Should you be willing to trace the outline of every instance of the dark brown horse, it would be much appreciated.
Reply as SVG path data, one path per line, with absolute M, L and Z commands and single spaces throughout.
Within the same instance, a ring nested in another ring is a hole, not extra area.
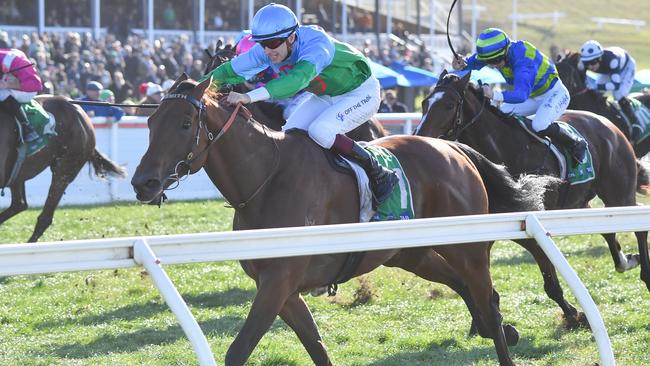
M 240 230 L 359 222 L 359 196 L 354 177 L 332 169 L 324 151 L 304 134 L 275 132 L 254 120 L 250 114 L 217 102 L 217 96 L 207 91 L 209 79 L 197 85 L 183 75 L 172 88 L 172 92 L 149 119 L 150 144 L 131 181 L 140 202 L 159 203 L 164 190 L 183 175 L 204 169 L 215 185 L 235 209 L 233 229 Z M 502 168 L 493 164 L 470 148 L 436 139 L 408 136 L 393 136 L 372 142 L 390 150 L 398 157 L 411 182 L 414 210 L 418 218 L 508 211 L 541 208 L 541 188 L 522 190 Z M 335 283 L 350 254 L 323 255 L 240 261 L 244 271 L 256 281 L 257 293 L 243 327 L 228 350 L 225 365 L 243 365 L 278 314 L 294 331 L 316 365 L 332 365 L 311 313 L 300 293 Z M 518 335 L 513 326 L 502 326 L 497 294 L 491 283 L 488 252 L 491 243 L 484 242 L 468 245 L 436 247 L 436 253 L 429 248 L 366 252 L 344 280 L 366 273 L 383 264 L 403 268 L 426 279 L 445 283 L 462 295 L 478 325 L 479 334 L 493 339 L 501 365 L 513 365 L 506 345 L 517 343 Z
M 51 183 L 45 203 L 29 242 L 36 242 L 52 222 L 54 212 L 66 188 L 75 178 L 86 162 L 92 163 L 96 175 L 100 177 L 111 176 L 126 177 L 126 171 L 104 156 L 95 147 L 95 132 L 91 122 L 87 115 L 81 108 L 70 103 L 64 97 L 39 96 L 35 99 L 40 102 L 46 110 L 55 116 L 57 136 L 51 137 L 48 143 L 43 149 L 31 156 L 26 158 L 18 174 L 10 186 L 12 200 L 11 205 L 0 214 L 0 224 L 28 208 L 24 182 L 41 173 L 45 168 L 50 167 L 52 175 Z M 13 117 L 0 110 L 0 187 L 6 186 L 17 157 L 18 133 Z
M 586 88 L 586 70 L 580 70 L 577 65 L 581 55 L 577 52 L 568 52 L 565 56 L 559 59 L 556 63 L 556 67 L 563 82 L 569 91 L 571 96 L 571 100 L 569 108 L 579 110 L 586 110 L 604 116 L 616 125 L 629 140 L 631 132 L 629 126 L 617 110 L 617 108 L 600 92 Z M 634 150 L 636 157 L 642 157 L 650 152 L 650 138 L 646 138 L 633 145 Z M 633 98 L 638 100 L 650 109 L 650 94 L 641 94 Z
M 249 104 L 247 107 L 256 119 L 276 131 L 281 131 L 286 121 L 284 117 L 284 107 L 278 104 L 270 102 L 259 102 Z M 352 130 L 345 134 L 355 141 L 371 141 L 375 139 L 389 135 L 389 133 L 377 119 L 374 117 Z M 234 58 L 236 54 L 234 46 L 230 44 L 223 44 L 219 39 L 213 54 L 206 49 L 206 53 L 209 57 L 206 63 L 206 68 L 204 74 L 206 74 L 222 64 Z M 245 93 L 251 90 L 251 85 L 242 84 L 228 86 L 231 90 L 241 93 Z
M 422 103 L 424 114 L 416 133 L 423 136 L 440 136 L 468 144 L 493 161 L 505 164 L 513 175 L 525 173 L 547 174 L 559 176 L 559 165 L 547 146 L 539 142 L 524 131 L 513 116 L 506 115 L 490 104 L 479 89 L 469 83 L 469 74 L 462 78 L 443 72 L 437 86 Z M 635 191 L 648 194 L 648 169 L 635 157 L 631 146 L 623 134 L 610 122 L 602 117 L 589 112 L 569 111 L 560 118 L 578 129 L 587 141 L 593 158 L 595 174 L 594 180 L 578 185 L 563 184 L 554 192 L 545 197 L 546 208 L 551 209 L 588 207 L 589 201 L 597 195 L 607 207 L 636 205 Z M 648 257 L 647 232 L 635 232 L 640 255 L 624 255 L 615 234 L 603 234 L 607 242 L 617 271 L 624 272 L 641 263 L 641 277 L 650 291 L 650 261 Z M 543 274 L 547 294 L 561 306 L 567 317 L 576 311 L 564 300 L 554 267 L 533 241 L 519 242 L 533 254 Z

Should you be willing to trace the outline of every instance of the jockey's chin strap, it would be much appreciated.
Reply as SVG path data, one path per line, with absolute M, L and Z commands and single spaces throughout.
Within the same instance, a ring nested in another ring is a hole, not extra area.
M 478 113 L 474 116 L 470 122 L 466 124 L 463 124 L 462 112 L 464 104 L 465 98 L 465 89 L 461 95 L 456 89 L 449 87 L 438 87 L 434 89 L 434 92 L 439 91 L 445 92 L 449 90 L 453 91 L 456 95 L 459 101 L 456 110 L 455 121 L 451 128 L 443 135 L 438 136 L 439 139 L 445 137 L 449 139 L 457 140 L 463 131 L 475 123 L 478 119 L 484 110 L 487 98 L 482 98 L 481 108 Z

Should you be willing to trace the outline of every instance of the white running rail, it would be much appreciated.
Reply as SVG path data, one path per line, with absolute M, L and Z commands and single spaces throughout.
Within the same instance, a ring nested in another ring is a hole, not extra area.
M 201 365 L 215 365 L 215 361 L 203 332 L 162 268 L 160 263 L 173 264 L 282 257 L 442 245 L 481 241 L 535 238 L 563 277 L 583 308 L 596 339 L 602 366 L 616 365 L 605 326 L 594 302 L 578 277 L 549 237 L 554 236 L 639 231 L 650 231 L 650 207 L 624 207 L 619 208 L 584 209 L 464 216 L 398 221 L 227 232 L 55 242 L 35 244 L 16 244 L 0 245 L 0 276 L 123 268 L 143 265 L 152 275 L 153 281 L 178 319 L 191 342 Z

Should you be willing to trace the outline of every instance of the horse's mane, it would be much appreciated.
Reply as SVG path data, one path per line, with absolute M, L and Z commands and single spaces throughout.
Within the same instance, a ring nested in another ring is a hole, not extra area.
M 506 121 L 510 123 L 517 124 L 517 119 L 511 114 L 506 113 L 502 111 L 497 107 L 491 104 L 489 100 L 487 100 L 483 93 L 481 88 L 477 85 L 471 82 L 468 85 L 468 90 L 474 94 L 480 103 L 484 104 L 486 109 L 494 114 L 501 119 Z M 447 74 L 444 78 L 440 79 L 438 86 L 447 86 L 453 82 L 460 79 L 457 75 L 453 74 Z

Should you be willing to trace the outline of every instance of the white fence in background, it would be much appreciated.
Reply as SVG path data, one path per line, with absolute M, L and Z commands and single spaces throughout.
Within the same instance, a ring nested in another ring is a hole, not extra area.
M 256 230 L 248 231 L 74 241 L 33 244 L 12 244 L 0 246 L 0 276 L 123 268 L 141 265 L 147 269 L 190 340 L 201 365 L 215 365 L 214 358 L 204 335 L 189 309 L 162 268 L 160 263 L 173 264 L 282 257 L 443 245 L 481 241 L 535 238 L 568 285 L 586 314 L 597 344 L 602 365 L 615 365 L 614 356 L 605 326 L 596 306 L 581 281 L 552 241 L 550 236 L 639 231 L 650 230 L 650 208 L 640 207 L 618 208 L 567 210 L 464 216 L 384 222 Z
M 135 195 L 130 184 L 130 179 L 148 146 L 148 131 L 146 123 L 146 117 L 127 116 L 117 123 L 112 123 L 104 117 L 98 117 L 92 118 L 95 126 L 97 139 L 97 148 L 117 163 L 126 167 L 130 176 L 125 179 L 115 179 L 101 180 L 95 177 L 88 165 L 83 168 L 76 179 L 71 183 L 61 201 L 61 206 L 80 204 L 99 204 L 120 201 L 135 201 Z M 209 179 L 203 170 L 190 177 L 176 189 L 167 193 L 170 199 L 177 200 L 206 199 L 220 198 L 221 195 Z M 420 113 L 391 113 L 376 115 L 391 133 L 410 133 L 420 120 Z M 51 177 L 50 169 L 46 170 L 34 178 L 26 182 L 27 203 L 32 207 L 43 206 L 50 185 Z M 10 194 L 5 194 L 0 200 L 0 208 L 9 206 L 11 202 Z
M 646 20 L 630 19 L 613 18 L 601 17 L 591 17 L 591 20 L 597 24 L 597 29 L 603 29 L 604 24 L 612 24 L 630 26 L 635 26 L 636 31 L 640 31 L 640 28 L 646 26 Z
M 566 12 L 554 11 L 553 12 L 541 13 L 518 13 L 513 17 L 512 13 L 508 18 L 512 20 L 516 18 L 518 23 L 522 23 L 528 20 L 548 19 L 552 19 L 554 26 L 558 26 L 560 18 L 566 17 Z

